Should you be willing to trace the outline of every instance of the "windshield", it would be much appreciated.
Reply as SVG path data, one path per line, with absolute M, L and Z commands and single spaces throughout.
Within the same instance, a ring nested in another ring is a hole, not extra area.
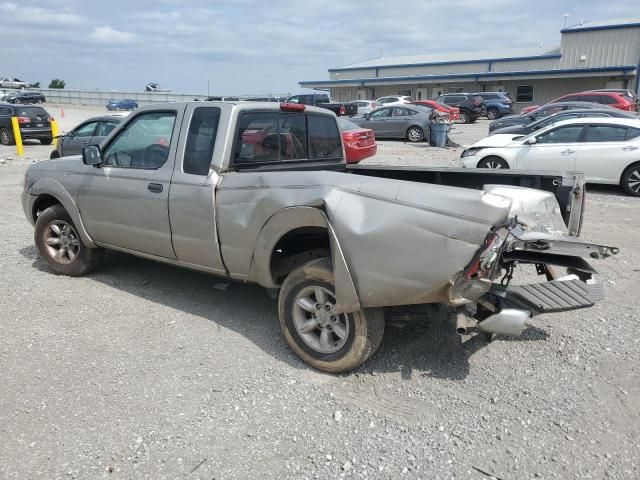
M 342 118 L 337 118 L 338 128 L 339 126 L 340 131 L 347 131 L 351 130 L 360 129 L 361 127 L 350 121 Z

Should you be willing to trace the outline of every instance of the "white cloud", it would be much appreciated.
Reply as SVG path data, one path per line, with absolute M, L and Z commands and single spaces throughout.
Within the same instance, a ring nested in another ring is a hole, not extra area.
M 91 37 L 94 40 L 99 43 L 108 44 L 129 44 L 135 39 L 135 35 L 133 33 L 117 30 L 109 26 L 102 27 L 94 27 Z

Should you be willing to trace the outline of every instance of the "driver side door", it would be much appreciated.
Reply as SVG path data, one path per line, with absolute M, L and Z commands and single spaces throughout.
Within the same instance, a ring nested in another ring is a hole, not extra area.
M 362 123 L 363 128 L 369 128 L 373 130 L 376 136 L 383 137 L 388 135 L 389 131 L 389 121 L 393 108 L 394 107 L 382 107 L 384 108 L 379 108 L 372 112 L 369 117 L 366 121 Z
M 584 126 L 580 123 L 553 128 L 536 135 L 536 143 L 532 144 L 523 143 L 520 147 L 519 151 L 516 157 L 516 167 L 519 169 L 540 170 L 571 171 L 575 170 L 575 165 L 579 144 Z
M 168 203 L 170 183 L 175 161 L 180 121 L 183 117 L 184 107 L 143 112 L 132 117 L 122 129 L 101 150 L 103 164 L 98 167 L 85 165 L 82 177 L 78 184 L 78 201 L 83 223 L 96 244 L 144 253 L 171 259 L 176 258 L 172 245 Z

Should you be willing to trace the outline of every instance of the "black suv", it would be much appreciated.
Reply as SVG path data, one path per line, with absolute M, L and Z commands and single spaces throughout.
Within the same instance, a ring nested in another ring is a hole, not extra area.
M 35 92 L 20 90 L 21 91 L 12 92 L 5 95 L 5 101 L 16 104 L 24 104 L 45 103 L 47 98 L 40 92 Z
M 486 115 L 485 101 L 480 97 L 470 93 L 447 93 L 449 94 L 444 94 L 435 99 L 436 102 L 444 103 L 444 104 L 457 107 L 460 109 L 460 121 L 464 123 L 472 123 L 482 116 Z
M 53 139 L 51 127 L 52 116 L 42 107 L 29 105 L 25 106 L 20 105 L 0 104 L 0 144 L 5 145 L 11 145 L 15 144 L 11 119 L 16 116 L 18 119 L 21 136 L 23 140 L 30 139 L 37 139 L 44 145 L 48 145 L 52 143 Z

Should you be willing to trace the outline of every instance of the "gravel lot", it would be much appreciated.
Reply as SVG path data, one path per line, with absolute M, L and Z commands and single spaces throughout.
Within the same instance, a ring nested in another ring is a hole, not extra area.
M 0 146 L 0 227 L 4 233 L 0 243 L 0 324 L 3 340 L 0 350 L 0 479 L 87 479 L 100 478 L 128 479 L 333 478 L 511 479 L 550 478 L 637 478 L 640 467 L 640 345 L 638 340 L 640 255 L 636 242 L 640 235 L 640 199 L 623 196 L 616 188 L 591 188 L 584 237 L 621 248 L 621 254 L 596 264 L 608 289 L 608 299 L 593 309 L 537 318 L 520 340 L 501 339 L 486 345 L 478 338 L 459 338 L 443 312 L 434 312 L 433 320 L 401 328 L 389 326 L 380 351 L 363 367 L 350 375 L 332 376 L 309 369 L 287 347 L 277 327 L 276 304 L 261 288 L 233 283 L 120 254 L 109 254 L 101 271 L 83 279 L 52 275 L 36 254 L 31 227 L 24 218 L 18 201 L 24 171 L 30 160 L 48 158 L 51 147 L 27 145 L 25 159 L 16 159 L 14 150 Z M 369 163 L 425 165 L 452 165 L 460 149 L 438 149 L 395 142 L 381 142 L 379 155 Z M 486 121 L 473 126 L 457 125 L 451 137 L 458 143 L 468 143 L 486 134 Z M 100 111 L 66 106 L 63 130 Z M 60 107 L 46 105 L 57 118 Z

